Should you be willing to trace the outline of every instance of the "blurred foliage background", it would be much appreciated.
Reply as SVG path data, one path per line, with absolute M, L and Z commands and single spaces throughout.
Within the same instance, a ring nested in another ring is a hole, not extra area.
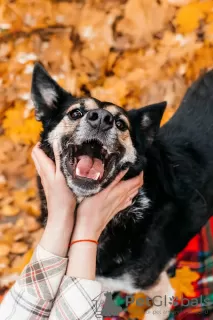
M 127 109 L 134 108 L 163 100 L 169 103 L 163 119 L 163 123 L 168 120 L 177 108 L 184 93 L 191 82 L 197 78 L 200 73 L 204 72 L 213 66 L 213 0 L 207 0 L 82 0 L 76 1 L 26 0 L 0 0 L 0 293 L 4 293 L 10 284 L 18 275 L 31 256 L 33 249 L 39 240 L 42 233 L 42 229 L 36 219 L 39 215 L 39 206 L 36 189 L 35 172 L 30 155 L 31 149 L 38 139 L 41 126 L 34 118 L 34 110 L 30 97 L 31 77 L 35 61 L 41 61 L 54 78 L 65 88 L 75 95 L 91 95 L 99 99 L 113 102 Z

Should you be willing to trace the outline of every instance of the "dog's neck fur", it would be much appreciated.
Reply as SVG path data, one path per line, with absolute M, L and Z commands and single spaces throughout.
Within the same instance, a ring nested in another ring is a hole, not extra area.
M 145 217 L 153 210 L 152 205 L 155 200 L 158 199 L 159 189 L 161 190 L 161 196 L 163 191 L 166 195 L 170 199 L 174 197 L 174 191 L 172 188 L 172 183 L 170 184 L 175 179 L 174 168 L 174 164 L 170 163 L 169 156 L 170 150 L 168 150 L 161 140 L 156 140 L 147 152 L 144 170 L 144 186 L 140 189 L 138 194 L 133 201 L 133 205 L 121 212 L 116 215 L 112 220 L 110 224 L 110 228 L 113 228 L 117 226 L 121 227 L 126 228 L 126 224 L 128 220 L 132 220 L 135 223 L 143 224 Z M 149 177 L 149 180 L 146 178 Z

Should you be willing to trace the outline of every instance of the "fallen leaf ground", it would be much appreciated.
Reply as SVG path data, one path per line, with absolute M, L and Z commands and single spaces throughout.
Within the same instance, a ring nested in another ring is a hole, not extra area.
M 187 87 L 200 74 L 213 66 L 213 1 L 167 0 L 92 0 L 70 1 L 32 0 L 0 0 L 0 7 L 0 294 L 4 292 L 29 260 L 32 252 L 42 233 L 42 229 L 37 221 L 39 214 L 39 206 L 36 187 L 35 172 L 30 155 L 32 146 L 38 139 L 41 126 L 34 118 L 33 106 L 30 100 L 30 87 L 34 62 L 40 60 L 59 83 L 77 96 L 90 94 L 98 99 L 111 101 L 127 109 L 134 108 L 162 100 L 168 101 L 168 106 L 163 119 L 163 123 L 169 119 L 176 109 Z

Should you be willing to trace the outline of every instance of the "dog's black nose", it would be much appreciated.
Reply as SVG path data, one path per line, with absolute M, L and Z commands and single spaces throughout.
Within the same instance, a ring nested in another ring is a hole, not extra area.
M 96 110 L 92 110 L 87 113 L 87 120 L 91 127 L 95 129 L 98 128 L 105 131 L 110 129 L 113 125 L 113 115 L 109 112 L 107 110 L 101 109 L 94 109 Z

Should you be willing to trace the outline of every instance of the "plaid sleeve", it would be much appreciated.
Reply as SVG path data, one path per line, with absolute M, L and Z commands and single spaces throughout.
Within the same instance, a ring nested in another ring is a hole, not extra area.
M 102 307 L 104 303 L 105 297 L 102 291 L 102 287 L 99 282 L 95 281 L 64 276 L 55 300 L 50 316 L 49 320 L 65 320 L 69 319 L 88 320 L 102 320 L 103 318 L 101 314 Z
M 56 256 L 47 251 L 40 246 L 38 246 L 34 253 L 30 262 L 23 270 L 19 278 L 7 294 L 2 302 L 0 306 L 0 320 L 31 320 L 35 319 L 39 320 L 48 319 L 51 311 L 52 305 L 61 282 L 66 270 L 68 259 Z

